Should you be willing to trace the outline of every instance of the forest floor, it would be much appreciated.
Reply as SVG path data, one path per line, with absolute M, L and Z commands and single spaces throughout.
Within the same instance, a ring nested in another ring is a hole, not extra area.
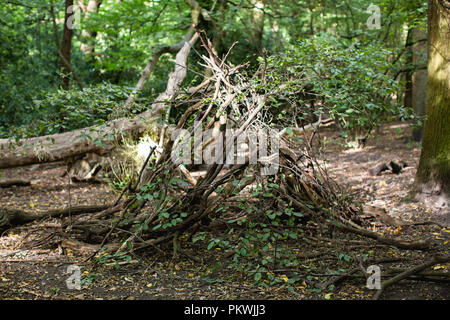
M 312 283 L 326 282 L 330 277 L 329 270 L 336 270 L 344 274 L 361 264 L 358 258 L 364 254 L 384 260 L 381 272 L 410 268 L 431 259 L 435 252 L 449 254 L 450 231 L 431 225 L 397 228 L 375 221 L 372 229 L 394 237 L 417 238 L 425 236 L 437 246 L 431 252 L 417 250 L 413 251 L 400 250 L 375 243 L 372 247 L 321 242 L 302 243 L 302 252 L 317 252 L 323 250 L 324 256 L 305 260 L 308 271 L 303 282 L 296 283 L 292 292 L 283 286 L 269 288 L 255 287 L 252 282 L 252 278 L 237 274 L 227 268 L 227 260 L 219 250 L 208 251 L 198 243 L 182 242 L 183 249 L 188 255 L 173 260 L 170 247 L 167 252 L 155 251 L 133 257 L 129 263 L 120 265 L 110 264 L 91 264 L 83 262 L 85 258 L 70 250 L 64 250 L 58 245 L 48 246 L 49 238 L 40 243 L 27 241 L 52 227 L 53 220 L 31 224 L 24 228 L 17 228 L 4 233 L 0 238 L 0 299 L 208 299 L 312 299 L 363 300 L 373 298 L 374 290 L 366 289 L 366 280 L 349 275 L 346 280 L 335 284 L 334 288 L 317 289 Z M 344 141 L 335 130 L 328 128 L 321 132 L 322 154 L 331 176 L 363 203 L 385 209 L 389 216 L 410 222 L 434 221 L 446 226 L 450 225 L 449 205 L 432 202 L 423 203 L 411 200 L 409 196 L 420 154 L 420 146 L 410 139 L 411 131 L 406 123 L 390 123 L 382 126 L 376 136 L 369 140 L 366 147 L 362 151 L 345 147 Z M 106 184 L 70 183 L 68 177 L 62 177 L 65 170 L 63 163 L 53 163 L 4 170 L 0 172 L 0 179 L 31 179 L 32 185 L 0 189 L 0 206 L 11 209 L 23 209 L 32 212 L 67 207 L 70 199 L 70 205 L 109 204 L 116 196 Z M 450 299 L 450 281 L 448 276 L 446 282 L 404 280 L 387 289 L 381 299 Z M 377 176 L 370 176 L 367 170 L 382 161 L 397 158 L 406 162 L 408 166 L 398 175 L 386 171 Z M 66 285 L 68 265 L 81 266 L 82 290 L 69 290 Z M 430 271 L 448 275 L 450 265 L 437 265 Z M 282 274 L 285 279 L 291 276 Z

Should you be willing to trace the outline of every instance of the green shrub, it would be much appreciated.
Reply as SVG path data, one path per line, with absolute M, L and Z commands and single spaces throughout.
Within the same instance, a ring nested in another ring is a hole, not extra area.
M 128 110 L 123 109 L 123 104 L 129 93 L 130 89 L 105 83 L 100 85 L 89 87 L 82 90 L 60 90 L 41 94 L 43 99 L 34 99 L 34 119 L 31 123 L 20 128 L 16 133 L 18 135 L 37 136 L 58 133 L 86 127 L 97 124 L 100 124 L 110 119 L 128 115 Z
M 373 45 L 369 43 L 362 44 L 357 42 L 349 43 L 327 36 L 303 40 L 296 46 L 285 53 L 269 57 L 267 61 L 266 83 L 270 84 L 269 89 L 277 91 L 279 96 L 290 102 L 290 106 L 295 106 L 297 110 L 296 114 L 300 119 L 307 118 L 312 114 L 318 115 L 322 113 L 326 113 L 338 122 L 344 130 L 354 135 L 355 133 L 366 134 L 383 120 L 392 117 L 404 118 L 411 117 L 410 111 L 404 109 L 396 98 L 399 87 L 398 83 L 389 76 L 387 71 L 392 67 L 388 58 L 391 53 L 377 45 Z M 285 108 L 280 113 L 286 112 Z

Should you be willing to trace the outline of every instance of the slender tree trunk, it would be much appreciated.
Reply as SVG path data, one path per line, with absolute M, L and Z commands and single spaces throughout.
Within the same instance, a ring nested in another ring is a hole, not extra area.
M 450 194 L 450 62 L 450 29 L 448 23 L 450 19 L 450 9 L 446 8 L 445 5 L 450 6 L 450 2 L 446 0 L 429 0 L 428 5 L 428 74 L 426 107 L 427 117 L 424 128 L 423 147 L 415 183 L 415 191 L 424 194 L 440 194 L 448 197 Z
M 211 39 L 212 45 L 212 49 L 215 55 L 219 57 L 224 54 L 223 49 L 223 41 L 226 36 L 226 29 L 225 25 L 227 4 L 227 0 L 219 0 L 214 2 L 214 6 L 213 4 L 214 10 L 210 11 L 214 13 L 216 17 L 214 23 L 206 21 L 204 21 L 207 29 L 212 31 Z M 206 68 L 203 76 L 205 80 L 211 77 L 213 73 L 210 68 Z
M 185 3 L 189 5 L 191 9 L 191 26 L 188 30 L 183 40 L 171 46 L 163 46 L 158 48 L 146 66 L 134 89 L 127 99 L 125 107 L 129 108 L 135 100 L 137 95 L 143 88 L 146 82 L 150 75 L 153 71 L 161 55 L 165 53 L 174 53 L 180 50 L 189 42 L 194 38 L 197 39 L 197 36 L 195 34 L 195 28 L 199 22 L 199 18 L 202 17 L 207 21 L 211 21 L 211 18 L 206 10 L 201 7 L 197 1 L 193 0 L 185 0 Z
M 137 95 L 143 88 L 147 80 L 155 68 L 160 57 L 165 53 L 175 53 L 182 49 L 185 43 L 189 42 L 195 33 L 194 29 L 192 26 L 187 32 L 185 36 L 182 41 L 171 46 L 165 46 L 159 47 L 150 59 L 136 85 L 134 89 L 127 99 L 126 104 L 125 102 L 125 107 L 129 107 L 135 100 Z
M 254 32 L 254 42 L 255 50 L 257 54 L 261 54 L 262 52 L 262 46 L 263 39 L 265 14 L 264 13 L 264 2 L 260 1 L 257 1 L 256 4 L 257 8 L 255 8 L 252 17 L 252 23 L 255 27 Z
M 405 89 L 404 102 L 403 104 L 405 108 L 412 108 L 412 77 L 413 71 L 412 73 L 413 58 L 412 35 L 412 28 L 409 28 L 408 30 L 406 42 L 406 54 L 407 66 L 407 70 L 405 73 Z
M 412 33 L 413 47 L 412 61 L 414 66 L 414 71 L 412 75 L 412 103 L 414 111 L 417 116 L 425 116 L 426 110 L 426 101 L 427 79 L 427 36 L 426 27 L 418 28 L 413 29 Z M 416 141 L 421 141 L 423 136 L 423 126 L 421 126 L 413 129 L 413 139 Z
M 310 15 L 309 26 L 309 32 L 312 37 L 315 33 L 314 26 L 314 13 L 312 9 L 313 9 L 312 7 L 314 2 L 310 1 L 308 1 L 308 7 Z
M 98 32 L 90 31 L 84 28 L 82 31 L 81 36 L 82 39 L 81 50 L 85 55 L 89 55 L 95 52 L 95 48 L 94 42 Z M 94 13 L 98 13 L 99 8 L 103 0 L 89 0 L 88 5 L 83 7 L 82 7 L 84 14 L 84 19 L 86 20 L 90 14 Z M 83 1 L 79 0 L 79 3 Z
M 50 3 L 50 7 L 49 9 L 52 20 L 52 24 L 54 33 L 55 41 L 55 46 L 57 53 L 56 52 L 56 57 L 57 65 L 59 65 L 60 61 L 60 46 L 61 44 L 60 37 L 56 21 L 56 16 L 54 8 L 54 0 L 51 0 Z
M 61 65 L 62 79 L 62 86 L 65 90 L 69 89 L 70 84 L 70 80 L 71 68 L 70 69 L 71 56 L 72 40 L 73 32 L 72 28 L 69 24 L 69 19 L 74 13 L 68 13 L 70 7 L 73 6 L 73 0 L 65 0 L 65 12 L 64 27 L 62 43 L 61 48 L 61 59 L 63 60 Z

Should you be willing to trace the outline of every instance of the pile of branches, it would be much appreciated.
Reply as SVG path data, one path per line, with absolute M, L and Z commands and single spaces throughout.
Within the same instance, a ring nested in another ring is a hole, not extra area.
M 260 194 L 258 200 L 265 209 L 275 206 L 292 208 L 301 215 L 300 224 L 312 219 L 319 225 L 327 225 L 377 240 L 382 243 L 404 248 L 424 249 L 430 245 L 424 241 L 410 242 L 386 238 L 365 229 L 360 218 L 361 208 L 342 196 L 342 192 L 336 183 L 330 179 L 309 151 L 317 127 L 315 127 L 307 144 L 300 145 L 296 136 L 306 134 L 303 128 L 276 129 L 269 116 L 273 112 L 270 100 L 283 94 L 279 88 L 266 89 L 259 85 L 264 82 L 264 65 L 250 79 L 241 72 L 247 65 L 234 66 L 226 62 L 229 53 L 222 59 L 214 55 L 209 40 L 198 34 L 209 55 L 203 57 L 203 66 L 211 71 L 212 76 L 204 82 L 185 100 L 198 102 L 187 107 L 173 131 L 184 129 L 191 133 L 213 129 L 213 137 L 202 137 L 200 143 L 194 144 L 193 152 L 204 149 L 207 144 L 225 134 L 225 130 L 233 129 L 231 138 L 226 140 L 226 145 L 215 158 L 204 175 L 197 180 L 191 174 L 183 163 L 174 163 L 173 155 L 178 146 L 175 139 L 166 139 L 163 149 L 156 154 L 156 144 L 149 150 L 147 158 L 139 172 L 137 183 L 127 185 L 114 203 L 108 207 L 75 208 L 52 212 L 51 217 L 64 217 L 63 229 L 73 237 L 96 244 L 96 248 L 108 247 L 110 251 L 137 250 L 167 242 L 173 243 L 176 252 L 178 237 L 184 233 L 193 233 L 201 226 L 217 219 L 222 222 L 219 208 L 231 200 L 248 197 L 251 188 L 257 184 L 262 185 L 270 179 L 270 183 L 277 186 L 270 200 Z M 257 158 L 258 147 L 248 150 L 243 162 L 226 169 L 222 159 L 235 158 L 234 148 L 230 148 L 243 135 L 259 134 L 263 130 L 266 136 L 272 136 L 272 155 Z M 5 220 L 21 217 L 20 213 L 3 211 L 0 215 Z M 275 164 L 277 168 L 272 176 L 260 174 Z M 23 222 L 31 221 L 28 215 Z M 196 120 L 193 127 L 188 125 Z
M 428 249 L 431 245 L 426 240 L 409 241 L 386 237 L 369 230 L 361 217 L 362 207 L 346 196 L 318 163 L 311 151 L 311 142 L 317 130 L 317 126 L 312 126 L 313 130 L 308 139 L 299 139 L 308 133 L 302 128 L 278 128 L 270 116 L 273 112 L 271 102 L 283 89 L 260 86 L 264 81 L 264 65 L 250 78 L 244 74 L 245 65 L 234 66 L 226 61 L 228 53 L 222 60 L 214 54 L 208 39 L 198 34 L 209 56 L 202 56 L 204 66 L 213 74 L 185 99 L 186 110 L 175 127 L 171 129 L 172 137 L 164 138 L 166 129 L 162 133 L 163 150 L 157 150 L 157 143 L 151 147 L 138 175 L 137 181 L 129 183 L 111 206 L 85 209 L 78 208 L 58 213 L 62 220 L 62 229 L 68 245 L 89 247 L 91 259 L 103 250 L 113 253 L 135 252 L 147 248 L 161 249 L 165 245 L 171 246 L 175 257 L 180 250 L 179 238 L 186 234 L 190 238 L 201 229 L 227 230 L 231 222 L 246 218 L 258 222 L 267 220 L 267 212 L 280 211 L 287 208 L 296 213 L 290 221 L 291 225 L 335 229 L 374 240 L 382 244 L 404 249 Z M 196 150 L 204 150 L 209 144 L 224 140 L 225 133 L 229 132 L 224 148 L 214 149 L 213 159 L 203 176 L 194 178 L 187 165 L 177 161 L 178 150 L 183 144 L 183 139 L 171 139 L 181 130 L 193 135 L 200 130 L 203 138 L 194 143 L 194 148 L 188 156 L 195 157 Z M 271 138 L 265 147 L 273 152 L 269 155 L 258 156 L 257 151 L 262 148 L 248 148 L 239 164 L 225 165 L 222 160 L 237 157 L 233 147 L 241 136 L 257 135 L 262 132 Z M 251 213 L 232 205 L 240 201 L 258 202 L 258 210 Z M 269 192 L 252 193 L 258 185 L 263 189 L 271 187 Z M 207 129 L 212 129 L 212 135 L 206 136 Z M 13 213 L 3 212 L 3 217 Z M 59 215 L 55 212 L 50 216 L 54 217 Z
M 300 213 L 297 223 L 305 223 L 310 220 L 322 225 L 327 225 L 377 240 L 382 243 L 404 248 L 425 248 L 430 245 L 424 241 L 410 242 L 386 238 L 365 229 L 360 218 L 360 208 L 341 196 L 341 190 L 327 175 L 310 153 L 307 146 L 301 147 L 295 140 L 296 135 L 304 133 L 299 128 L 276 130 L 265 119 L 271 108 L 269 97 L 277 96 L 277 89 L 269 91 L 258 88 L 258 84 L 265 79 L 263 70 L 258 71 L 253 78 L 248 78 L 240 72 L 246 65 L 234 66 L 226 62 L 227 55 L 222 60 L 213 53 L 209 41 L 200 35 L 203 44 L 209 56 L 203 56 L 204 66 L 212 71 L 212 76 L 202 84 L 202 88 L 190 96 L 187 101 L 197 100 L 198 102 L 188 107 L 178 122 L 174 131 L 185 129 L 190 133 L 214 128 L 212 137 L 204 137 L 192 150 L 202 150 L 208 142 L 224 134 L 226 129 L 233 129 L 232 134 L 221 154 L 215 154 L 216 159 L 208 167 L 206 173 L 197 180 L 191 174 L 183 163 L 174 163 L 173 155 L 178 145 L 175 139 L 166 139 L 163 150 L 154 157 L 156 147 L 152 147 L 140 171 L 137 183 L 128 185 L 110 208 L 94 214 L 81 215 L 65 220 L 63 227 L 73 235 L 79 234 L 81 238 L 99 244 L 98 248 L 106 246 L 111 250 L 122 251 L 135 251 L 165 243 L 172 243 L 175 254 L 179 236 L 185 233 L 191 234 L 214 221 L 226 221 L 221 215 L 220 207 L 233 200 L 248 197 L 251 188 L 256 184 L 263 185 L 270 177 L 270 182 L 277 187 L 270 199 L 262 195 L 257 196 L 262 208 L 289 207 Z M 259 157 L 255 163 L 257 149 L 249 150 L 243 162 L 224 169 L 223 159 L 231 156 L 228 152 L 241 135 L 262 132 L 275 137 L 277 146 L 269 146 L 276 152 L 266 157 Z M 272 177 L 261 173 L 275 164 L 278 168 Z M 193 127 L 188 124 L 197 119 Z

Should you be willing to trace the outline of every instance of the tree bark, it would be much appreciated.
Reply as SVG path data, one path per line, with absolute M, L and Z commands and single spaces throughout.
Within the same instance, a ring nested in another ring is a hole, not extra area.
M 13 186 L 27 186 L 31 185 L 31 182 L 28 180 L 12 179 L 14 180 L 8 180 L 0 181 L 0 188 L 7 188 Z
M 407 69 L 405 73 L 405 91 L 404 100 L 403 104 L 405 108 L 412 108 L 412 73 L 413 58 L 412 33 L 413 29 L 409 27 L 407 35 L 406 43 L 405 48 L 406 46 L 406 53 Z
M 254 49 L 256 54 L 261 55 L 262 53 L 263 44 L 264 22 L 265 18 L 264 7 L 264 2 L 261 1 L 257 1 L 253 10 L 252 16 L 250 18 L 250 23 L 254 26 L 253 33 L 253 41 Z
M 62 61 L 61 68 L 61 81 L 63 89 L 68 90 L 70 85 L 70 81 L 71 67 L 70 69 L 71 55 L 72 41 L 73 31 L 69 24 L 69 18 L 73 15 L 73 11 L 71 14 L 69 8 L 72 6 L 73 9 L 73 0 L 65 0 L 65 12 L 64 27 L 62 43 L 61 48 L 61 57 Z
M 140 134 L 145 130 L 147 121 L 154 123 L 157 118 L 160 117 L 162 109 L 157 108 L 145 112 L 131 119 L 127 118 L 123 118 L 111 121 L 101 126 L 94 126 L 64 133 L 26 139 L 20 140 L 18 146 L 15 141 L 11 141 L 7 139 L 0 139 L 0 168 L 8 168 L 38 163 L 42 163 L 58 161 L 91 152 L 102 154 L 109 153 L 114 147 L 113 140 L 120 141 L 122 137 L 131 134 Z
M 61 43 L 56 20 L 56 16 L 54 8 L 54 0 L 51 0 L 50 2 L 50 6 L 49 11 L 52 19 L 52 23 L 55 39 L 55 46 L 57 51 L 56 60 L 59 61 L 60 61 L 60 57 L 59 55 L 61 51 L 60 48 Z
M 81 47 L 81 51 L 86 55 L 91 55 L 95 50 L 94 41 L 98 33 L 94 31 L 90 31 L 87 29 L 83 28 L 81 35 L 82 41 Z M 102 2 L 102 0 L 89 0 L 88 5 L 85 7 L 82 0 L 77 0 L 84 13 L 85 21 L 89 16 L 89 15 L 93 13 L 97 13 Z
M 191 11 L 191 26 L 188 30 L 183 40 L 171 46 L 163 46 L 158 48 L 155 53 L 150 59 L 144 70 L 133 91 L 128 98 L 125 106 L 128 107 L 133 103 L 137 95 L 143 88 L 146 82 L 150 75 L 153 71 L 161 55 L 165 53 L 173 53 L 177 52 L 182 49 L 185 44 L 191 40 L 194 36 L 195 28 L 198 25 L 200 16 L 207 21 L 211 21 L 211 17 L 209 16 L 208 12 L 199 5 L 197 1 L 193 0 L 185 0 L 186 4 L 190 5 Z M 170 84 L 170 78 L 169 81 Z
M 415 191 L 419 193 L 430 194 L 442 194 L 447 198 L 450 193 L 450 100 L 450 48 L 450 32 L 448 24 L 450 17 L 450 10 L 441 4 L 442 0 L 429 0 L 428 5 L 428 73 L 426 109 L 428 118 L 425 123 L 423 142 L 423 148 L 417 173 L 415 183 Z
M 414 71 L 412 75 L 412 104 L 415 114 L 420 117 L 425 116 L 426 110 L 426 103 L 427 69 L 427 41 L 426 26 L 419 27 L 412 30 L 412 38 L 413 42 L 412 55 L 412 60 L 414 67 Z M 413 129 L 413 139 L 416 141 L 421 141 L 423 134 L 423 125 Z
M 28 213 L 22 210 L 10 210 L 0 207 L 0 230 L 2 230 L 6 227 L 19 225 L 33 221 L 49 217 L 64 217 L 72 215 L 76 215 L 84 213 L 94 213 L 102 211 L 108 209 L 111 205 L 86 205 L 84 206 L 78 206 L 61 209 L 50 210 L 46 212 L 42 212 L 37 214 Z
M 183 40 L 171 46 L 164 46 L 157 49 L 155 53 L 150 59 L 144 70 L 135 87 L 133 91 L 128 98 L 126 102 L 126 107 L 128 107 L 133 103 L 135 99 L 137 94 L 142 90 L 147 80 L 155 68 L 158 61 L 161 56 L 165 53 L 175 53 L 179 51 L 185 44 L 185 43 L 191 39 L 194 33 L 194 29 L 195 28 L 191 27 L 186 34 Z
M 71 72 L 73 76 L 78 85 L 80 90 L 83 90 L 84 85 L 83 84 L 83 83 L 73 70 L 70 65 L 70 59 L 68 62 L 67 60 L 62 53 L 60 46 L 61 44 L 57 25 L 55 12 L 54 9 L 54 0 L 51 0 L 49 9 L 52 20 L 53 30 L 54 28 L 56 50 L 57 52 L 57 61 L 61 63 L 68 71 L 70 74 Z M 67 83 L 67 87 L 68 89 L 68 85 Z

